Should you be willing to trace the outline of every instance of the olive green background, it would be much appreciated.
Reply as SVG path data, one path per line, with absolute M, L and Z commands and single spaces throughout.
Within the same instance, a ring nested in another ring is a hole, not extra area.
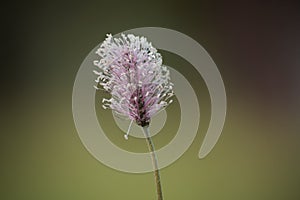
M 283 200 L 300 200 L 300 136 L 299 119 L 300 103 L 299 59 L 300 47 L 300 5 L 293 3 L 246 3 L 210 2 L 168 1 L 75 1 L 63 2 L 46 1 L 37 3 L 31 2 L 14 2 L 9 5 L 3 5 L 3 13 L 1 81 L 1 132 L 0 199 L 7 200 L 71 200 L 156 199 L 153 174 L 129 174 L 113 170 L 105 166 L 92 157 L 81 143 L 73 123 L 71 102 L 73 82 L 82 61 L 89 52 L 104 39 L 106 33 L 118 33 L 128 29 L 147 26 L 163 27 L 172 29 L 185 33 L 200 43 L 209 53 L 219 68 L 225 84 L 228 101 L 227 117 L 223 133 L 213 151 L 204 160 L 199 160 L 197 155 L 208 125 L 210 116 L 210 101 L 205 83 L 188 62 L 168 52 L 161 51 L 165 63 L 181 72 L 191 83 L 198 96 L 201 112 L 200 128 L 196 139 L 186 153 L 177 161 L 161 171 L 164 196 L 166 200 L 198 199 L 213 200 Z M 146 151 L 146 141 L 135 139 L 125 141 L 122 134 L 113 121 L 110 112 L 101 110 L 100 100 L 104 94 L 96 93 L 98 115 L 108 116 L 104 121 L 98 122 L 104 125 L 109 138 L 121 147 L 130 151 L 141 152 Z M 171 140 L 177 129 L 180 115 L 177 101 L 167 109 L 169 117 L 165 128 L 153 139 L 158 149 Z

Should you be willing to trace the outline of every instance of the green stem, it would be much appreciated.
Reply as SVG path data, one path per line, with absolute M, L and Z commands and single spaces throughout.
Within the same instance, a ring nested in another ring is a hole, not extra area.
M 146 126 L 144 127 L 143 128 L 144 134 L 145 134 L 148 147 L 149 150 L 151 155 L 152 162 L 154 169 L 154 173 L 156 185 L 156 189 L 157 195 L 158 200 L 163 200 L 162 189 L 160 178 L 160 173 L 158 168 L 158 164 L 157 157 L 155 153 L 155 148 L 152 140 L 149 133 L 149 128 L 150 127 Z

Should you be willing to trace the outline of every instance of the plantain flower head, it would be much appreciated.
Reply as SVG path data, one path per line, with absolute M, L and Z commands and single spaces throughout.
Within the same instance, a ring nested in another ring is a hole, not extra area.
M 106 39 L 95 53 L 101 57 L 97 60 L 94 60 L 94 64 L 99 69 L 93 71 L 97 76 L 96 81 L 102 88 L 111 94 L 111 98 L 102 100 L 104 110 L 105 109 L 110 108 L 117 114 L 127 118 L 143 127 L 148 126 L 151 118 L 158 112 L 163 109 L 173 101 L 168 99 L 174 94 L 172 89 L 173 85 L 170 81 L 170 73 L 166 66 L 162 65 L 162 57 L 152 45 L 145 37 L 141 37 L 130 34 L 126 35 L 122 34 L 120 38 L 113 38 L 111 34 L 107 34 Z M 99 89 L 96 85 L 95 89 Z

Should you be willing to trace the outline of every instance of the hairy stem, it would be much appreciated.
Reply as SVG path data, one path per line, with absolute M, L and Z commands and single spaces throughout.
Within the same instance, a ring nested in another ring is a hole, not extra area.
M 148 147 L 149 151 L 151 155 L 152 162 L 154 169 L 154 173 L 156 185 L 156 189 L 157 195 L 158 200 L 163 200 L 162 190 L 160 178 L 160 173 L 158 167 L 157 157 L 155 153 L 155 148 L 152 140 L 149 133 L 149 128 L 150 127 L 147 126 L 143 127 L 144 134 L 145 134 Z

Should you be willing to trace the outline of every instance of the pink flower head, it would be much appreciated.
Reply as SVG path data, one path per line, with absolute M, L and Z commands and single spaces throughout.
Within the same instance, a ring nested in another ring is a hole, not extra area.
M 173 85 L 170 81 L 169 71 L 166 66 L 162 66 L 162 57 L 147 39 L 144 37 L 135 36 L 131 34 L 126 35 L 122 34 L 120 38 L 113 38 L 111 34 L 109 34 L 96 53 L 102 58 L 93 62 L 100 70 L 99 72 L 95 70 L 94 73 L 98 75 L 96 82 L 100 84 L 103 88 L 111 94 L 111 99 L 103 99 L 103 108 L 110 108 L 117 114 L 124 116 L 134 121 L 139 125 L 143 127 L 149 125 L 151 117 L 164 108 L 173 101 L 168 99 L 174 94 L 172 88 Z

